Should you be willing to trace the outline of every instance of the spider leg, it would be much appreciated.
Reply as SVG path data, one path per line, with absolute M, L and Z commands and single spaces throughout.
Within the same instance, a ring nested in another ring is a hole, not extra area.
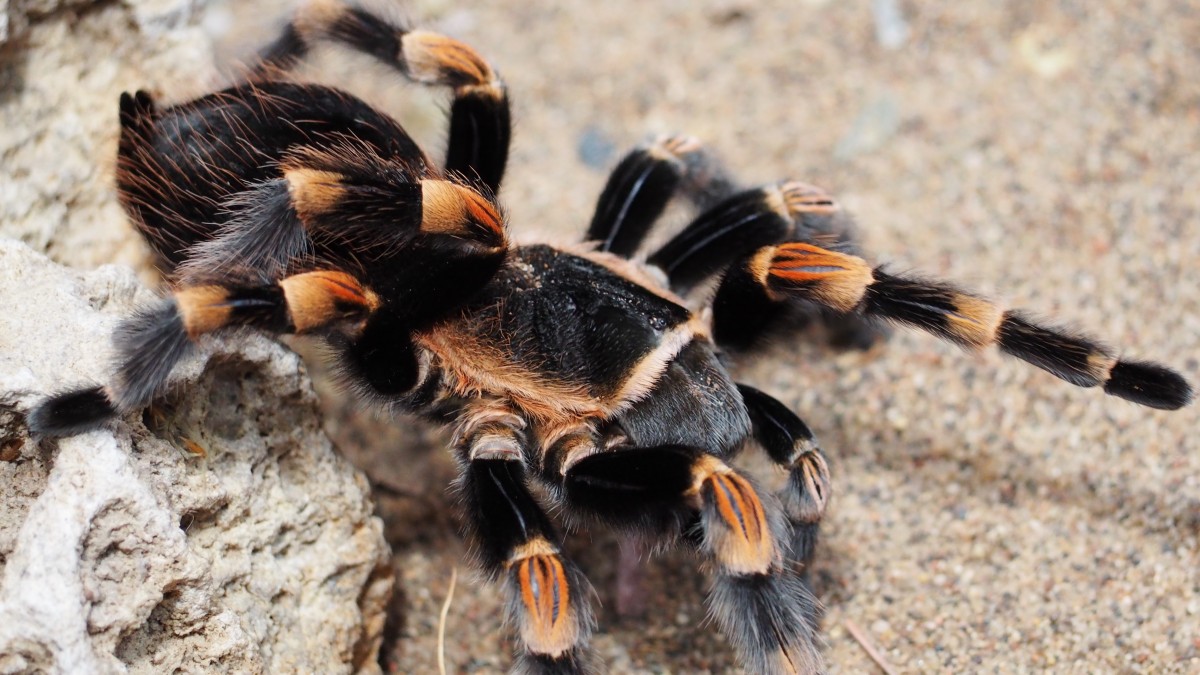
M 837 206 L 825 193 L 804 183 L 788 181 L 742 191 L 726 198 L 701 213 L 681 231 L 648 258 L 648 262 L 662 269 L 667 275 L 673 289 L 686 290 L 714 274 L 734 260 L 764 245 L 796 238 L 815 237 L 831 231 L 827 222 L 837 211 Z
M 525 465 L 528 454 L 524 420 L 504 407 L 484 405 L 467 410 L 454 442 L 464 468 L 460 487 L 466 503 L 468 527 L 483 569 L 493 580 L 502 579 L 507 597 L 508 621 L 517 631 L 522 647 L 516 670 L 524 672 L 565 674 L 590 672 L 591 652 L 587 645 L 594 624 L 588 600 L 592 590 L 585 577 L 562 552 L 556 531 L 528 488 Z
M 39 405 L 30 416 L 31 427 L 43 434 L 58 435 L 89 429 L 118 413 L 128 412 L 149 403 L 199 336 L 233 327 L 251 327 L 274 333 L 315 333 L 331 336 L 340 325 L 355 324 L 361 332 L 334 345 L 346 373 L 362 375 L 363 390 L 405 403 L 404 395 L 419 379 L 409 333 L 450 312 L 488 281 L 505 259 L 507 244 L 502 218 L 494 204 L 471 186 L 422 174 L 404 162 L 380 156 L 369 144 L 347 141 L 320 147 L 299 146 L 280 156 L 273 168 L 278 177 L 266 179 L 226 202 L 226 224 L 213 236 L 193 243 L 178 271 L 185 284 L 172 298 L 124 322 L 117 332 L 118 369 L 113 385 L 66 392 Z
M 664 271 L 676 291 L 686 291 L 761 246 L 789 241 L 800 241 L 828 246 L 849 253 L 858 253 L 853 222 L 830 195 L 818 187 L 795 181 L 784 181 L 736 193 L 703 212 L 649 258 L 648 262 Z M 830 340 L 835 346 L 866 349 L 885 336 L 879 327 L 857 316 L 834 313 L 812 304 L 794 303 L 772 312 L 764 326 L 784 323 L 778 319 L 788 319 L 786 326 L 795 327 L 814 320 L 822 321 L 829 329 Z M 745 344 L 724 343 L 727 348 L 746 349 L 757 345 L 759 340 Z M 755 333 L 756 339 L 765 331 Z
M 679 446 L 623 449 L 589 454 L 577 445 L 565 455 L 584 455 L 578 459 L 566 459 L 562 478 L 565 497 L 571 509 L 611 525 L 644 534 L 689 535 L 715 570 L 714 586 L 708 597 L 710 613 L 735 647 L 747 672 L 805 674 L 823 671 L 818 629 L 819 603 L 785 560 L 786 524 L 775 501 L 761 498 L 748 479 L 711 454 Z
M 785 405 L 765 393 L 746 385 L 739 384 L 738 388 L 751 418 L 753 436 L 774 462 L 789 472 L 788 482 L 780 495 L 784 510 L 791 526 L 791 538 L 790 558 L 808 567 L 816 548 L 820 523 L 830 496 L 830 479 L 828 466 L 824 455 L 807 425 Z
M 311 260 L 331 261 L 340 268 L 363 270 L 371 279 L 419 275 L 400 285 L 408 287 L 419 286 L 435 260 L 451 257 L 462 264 L 458 273 L 464 282 L 474 277 L 468 263 L 473 259 L 492 271 L 508 245 L 502 217 L 495 205 L 472 187 L 450 180 L 416 174 L 404 164 L 381 158 L 363 146 L 339 144 L 326 147 L 297 147 L 278 162 L 279 177 L 262 182 L 228 200 L 229 219 L 213 238 L 196 244 L 178 271 L 189 283 L 210 278 L 222 279 L 247 275 L 271 279 Z M 398 265 L 398 257 L 420 260 L 421 264 Z M 453 298 L 443 297 L 437 301 L 444 305 L 454 304 Z
M 274 279 L 285 275 L 296 263 L 313 259 L 336 260 L 340 265 L 354 267 L 366 252 L 370 258 L 409 246 L 421 232 L 438 226 L 432 213 L 427 224 L 423 210 L 426 184 L 445 183 L 422 177 L 403 162 L 388 161 L 361 144 L 341 143 L 325 147 L 298 146 L 278 161 L 276 176 L 253 184 L 246 190 L 227 197 L 223 206 L 224 224 L 209 238 L 194 244 L 176 272 L 188 285 L 208 280 L 244 277 Z
M 1163 409 L 1177 409 L 1187 404 L 1193 395 L 1189 383 L 1175 371 L 1155 363 L 1120 359 L 1115 353 L 1092 338 L 1037 323 L 1018 310 L 1005 310 L 989 301 L 947 283 L 887 272 L 881 267 L 872 268 L 864 259 L 804 243 L 792 243 L 761 247 L 728 271 L 720 284 L 713 303 L 714 337 L 719 344 L 744 342 L 761 327 L 763 319 L 776 304 L 797 301 L 813 302 L 836 312 L 883 319 L 922 330 L 966 347 L 979 348 L 995 344 L 1003 351 L 1080 387 L 1102 386 L 1105 392 L 1143 405 Z
M 260 61 L 251 71 L 251 79 L 271 79 L 300 61 L 317 41 L 326 40 L 342 44 L 373 57 L 397 70 L 405 77 L 415 82 L 452 88 L 454 98 L 451 106 L 449 136 L 445 169 L 481 183 L 493 194 L 498 191 L 506 165 L 511 134 L 510 108 L 505 85 L 493 68 L 471 47 L 459 41 L 427 31 L 409 30 L 392 24 L 367 10 L 332 0 L 312 0 L 301 7 L 279 37 L 260 54 Z
M 421 356 L 411 337 L 412 325 L 390 308 L 383 308 L 371 314 L 363 323 L 361 329 L 352 333 L 332 332 L 327 337 L 333 348 L 333 357 L 340 385 L 362 399 L 375 401 L 384 405 L 395 405 L 407 412 L 416 413 L 432 412 L 443 399 L 446 392 L 440 370 L 427 358 Z
M 69 434 L 92 428 L 115 414 L 128 412 L 149 404 L 160 390 L 177 364 L 190 353 L 200 336 L 239 327 L 250 327 L 278 334 L 315 332 L 362 320 L 380 306 L 379 296 L 348 273 L 334 270 L 320 270 L 289 276 L 278 282 L 255 285 L 209 285 L 188 287 L 123 321 L 115 333 L 117 369 L 112 386 L 94 387 L 60 394 L 38 405 L 29 415 L 30 428 L 36 433 L 53 436 Z
M 686 136 L 662 136 L 629 152 L 611 173 L 597 203 L 593 218 L 586 235 L 586 240 L 599 242 L 598 250 L 610 252 L 629 258 L 635 253 L 651 226 L 659 218 L 674 195 L 680 191 L 703 208 L 734 190 L 734 186 L 714 158 L 707 154 L 697 139 Z

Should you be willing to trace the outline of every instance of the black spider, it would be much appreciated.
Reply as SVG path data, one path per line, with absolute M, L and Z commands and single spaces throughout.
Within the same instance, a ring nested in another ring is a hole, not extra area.
M 55 396 L 30 412 L 30 427 L 44 436 L 73 433 L 147 406 L 200 335 L 233 328 L 315 335 L 331 344 L 347 384 L 364 396 L 451 421 L 472 537 L 484 569 L 507 586 L 509 619 L 520 635 L 519 667 L 538 672 L 579 672 L 590 668 L 588 641 L 593 625 L 586 580 L 562 552 L 556 530 L 528 486 L 539 480 L 572 522 L 598 522 L 655 540 L 693 545 L 716 571 L 709 607 L 750 673 L 820 672 L 818 605 L 800 576 L 811 561 L 830 489 L 827 463 L 805 423 L 770 395 L 733 381 L 717 357 L 720 350 L 751 351 L 768 332 L 794 330 L 797 317 L 825 322 L 844 343 L 865 347 L 877 338 L 875 318 L 909 325 L 969 347 L 996 346 L 1067 381 L 1157 408 L 1177 409 L 1190 401 L 1191 387 L 1176 373 L 1157 364 L 1122 360 L 1089 338 L 1049 328 L 948 284 L 883 271 L 855 255 L 848 220 L 827 193 L 799 182 L 739 189 L 692 138 L 667 136 L 631 152 L 618 164 L 600 198 L 584 244 L 574 247 L 512 246 L 496 198 L 509 151 L 510 117 L 505 87 L 488 64 L 463 43 L 430 33 L 402 30 L 365 11 L 326 0 L 308 4 L 264 54 L 243 84 L 162 110 L 145 92 L 121 96 L 118 186 L 122 203 L 177 288 L 171 298 L 124 322 L 116 336 L 120 363 L 112 385 Z M 371 54 L 413 80 L 453 88 L 448 155 L 438 169 L 394 120 L 335 88 L 285 81 L 284 74 L 322 38 Z M 762 494 L 727 461 L 752 438 L 791 478 L 779 498 Z M 676 194 L 692 199 L 701 214 L 644 262 L 632 259 L 652 224 Z M 681 296 L 719 274 L 711 304 L 695 312 Z

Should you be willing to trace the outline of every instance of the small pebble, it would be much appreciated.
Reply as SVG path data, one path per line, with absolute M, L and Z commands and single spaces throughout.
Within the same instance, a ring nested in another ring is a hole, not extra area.
M 590 168 L 600 170 L 608 169 L 616 152 L 616 145 L 609 135 L 596 126 L 589 126 L 580 135 L 577 146 L 577 153 L 580 160 Z
M 872 0 L 872 10 L 875 22 L 876 38 L 880 45 L 888 49 L 897 49 L 906 43 L 910 34 L 910 29 L 902 14 L 899 6 L 895 0 Z

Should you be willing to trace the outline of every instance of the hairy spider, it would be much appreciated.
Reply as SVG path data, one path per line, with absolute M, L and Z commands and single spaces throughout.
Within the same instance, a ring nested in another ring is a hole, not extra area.
M 183 104 L 160 109 L 146 92 L 121 96 L 118 186 L 121 201 L 175 286 L 171 297 L 123 322 L 115 337 L 119 363 L 111 385 L 70 391 L 44 402 L 28 415 L 31 429 L 43 435 L 73 434 L 148 405 L 201 335 L 233 329 L 312 335 L 329 343 L 346 384 L 362 396 L 452 423 L 471 535 L 483 568 L 507 588 L 509 620 L 519 635 L 518 667 L 537 672 L 582 672 L 591 667 L 588 639 L 593 625 L 586 579 L 562 552 L 559 537 L 529 483 L 540 482 L 571 523 L 601 523 L 650 540 L 693 546 L 715 571 L 709 609 L 751 673 L 789 673 L 822 671 L 817 602 L 804 581 L 830 491 L 828 464 L 809 430 L 796 414 L 763 391 L 733 381 L 717 356 L 722 350 L 752 353 L 766 335 L 795 330 L 798 319 L 823 322 L 845 344 L 864 346 L 879 338 L 876 319 L 912 326 L 967 347 L 996 346 L 1069 382 L 1157 408 L 1176 409 L 1191 401 L 1191 387 L 1179 374 L 1156 364 L 1122 359 L 1090 338 L 1045 326 L 949 284 L 887 271 L 857 256 L 849 220 L 829 194 L 793 181 L 747 189 L 737 186 L 695 139 L 662 137 L 624 156 L 603 190 L 583 244 L 568 248 L 511 245 L 496 201 L 510 145 L 510 115 L 505 87 L 489 64 L 463 43 L 432 33 L 401 29 L 362 9 L 322 0 L 302 8 L 241 83 Z M 412 80 L 453 89 L 448 152 L 440 169 L 391 118 L 335 88 L 288 81 L 286 74 L 318 40 L 330 40 L 374 56 Z M 751 440 L 790 476 L 779 497 L 762 493 L 728 461 Z M 676 195 L 693 201 L 700 215 L 646 259 L 635 257 L 651 226 Z M 683 298 L 718 277 L 711 301 L 696 309 Z

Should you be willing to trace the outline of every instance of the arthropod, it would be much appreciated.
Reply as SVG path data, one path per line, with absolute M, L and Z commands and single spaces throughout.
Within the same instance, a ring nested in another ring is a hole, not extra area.
M 471 535 L 484 568 L 508 590 L 510 621 L 520 638 L 519 664 L 534 671 L 571 672 L 586 669 L 591 618 L 586 580 L 561 550 L 559 534 L 529 484 L 538 481 L 573 522 L 604 524 L 649 538 L 694 547 L 716 572 L 709 605 L 750 672 L 809 672 L 821 669 L 815 600 L 802 581 L 831 489 L 825 458 L 803 421 L 768 394 L 733 380 L 718 357 L 728 351 L 752 352 L 759 338 L 799 312 L 830 324 L 849 341 L 873 340 L 872 318 L 908 325 L 974 348 L 993 345 L 1073 383 L 1163 409 L 1183 406 L 1192 394 L 1182 377 L 1156 364 L 1118 359 L 1092 339 L 1050 328 L 951 285 L 887 271 L 857 256 L 848 221 L 829 194 L 796 181 L 741 190 L 693 138 L 661 137 L 627 154 L 614 171 L 578 247 L 513 246 L 498 200 L 511 135 L 507 95 L 493 68 L 466 45 L 431 33 L 403 30 L 361 10 L 320 1 L 307 6 L 266 51 L 246 82 L 177 106 L 161 108 L 144 92 L 122 97 L 118 185 L 123 204 L 176 286 L 170 298 L 127 321 L 116 336 L 121 363 L 111 384 L 53 398 L 30 415 L 39 433 L 68 433 L 147 405 L 194 341 L 204 334 L 248 327 L 275 334 L 304 333 L 329 343 L 348 384 L 365 397 L 452 420 Z M 290 81 L 284 74 L 317 40 L 332 40 L 369 53 L 413 80 L 452 88 L 449 146 L 443 163 L 433 162 L 390 117 L 335 89 Z M 762 493 L 728 461 L 747 444 L 760 446 L 790 477 L 780 497 Z M 640 258 L 641 243 L 669 200 L 694 200 L 700 214 L 664 246 Z M 689 299 L 689 290 L 719 276 L 712 299 Z

